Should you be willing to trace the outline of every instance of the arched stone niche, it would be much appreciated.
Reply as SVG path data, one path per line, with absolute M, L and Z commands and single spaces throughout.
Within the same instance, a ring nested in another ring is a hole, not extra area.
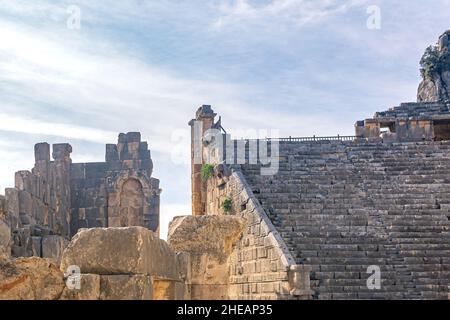
M 158 179 L 150 178 L 144 175 L 140 175 L 137 173 L 123 173 L 116 177 L 110 177 L 108 183 L 108 227 L 121 227 L 140 226 L 145 227 L 153 231 L 157 234 L 159 233 L 159 200 L 160 192 Z

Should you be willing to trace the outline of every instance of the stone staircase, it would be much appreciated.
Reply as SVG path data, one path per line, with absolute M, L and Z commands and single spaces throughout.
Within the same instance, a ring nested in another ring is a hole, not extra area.
M 450 142 L 433 142 L 382 144 L 363 142 L 335 142 L 285 143 L 280 144 L 280 170 L 276 176 L 261 176 L 259 165 L 242 165 L 241 169 L 256 196 L 287 244 L 298 263 L 312 266 L 311 282 L 315 299 L 448 299 L 450 278 Z M 367 285 L 367 279 L 372 275 L 367 273 L 368 266 L 379 266 L 381 273 L 381 290 L 370 290 Z

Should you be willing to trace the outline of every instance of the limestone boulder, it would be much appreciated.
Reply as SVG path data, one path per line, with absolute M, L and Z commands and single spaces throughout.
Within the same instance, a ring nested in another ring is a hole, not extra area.
M 176 256 L 165 241 L 159 239 L 154 235 L 152 231 L 142 227 L 129 227 L 125 228 L 105 228 L 83 229 L 74 236 L 63 254 L 61 265 L 61 270 L 66 270 L 70 266 L 78 266 L 83 274 L 116 275 L 130 275 L 141 274 L 154 276 L 167 279 L 178 279 L 177 264 Z
M 210 215 L 208 216 L 186 216 L 174 218 L 169 227 L 168 243 L 173 250 L 179 252 L 187 252 L 193 254 L 205 254 L 223 262 L 229 256 L 233 249 L 234 244 L 241 238 L 245 225 L 245 219 L 235 216 L 228 216 Z
M 10 228 L 1 218 L 0 220 L 0 257 L 5 257 L 9 258 L 10 254 L 11 235 Z
M 230 266 L 228 262 L 235 245 L 241 238 L 246 224 L 243 218 L 235 216 L 227 216 L 212 215 L 208 216 L 194 216 L 176 217 L 169 226 L 169 233 L 168 240 L 169 244 L 174 251 L 188 253 L 188 258 L 180 256 L 180 260 L 185 261 L 184 264 L 188 264 L 187 269 L 183 271 L 187 276 L 191 291 L 190 298 L 194 300 L 213 299 L 227 299 L 228 295 L 229 279 L 229 272 Z
M 61 295 L 65 286 L 63 273 L 53 264 L 47 260 L 35 257 L 30 258 L 23 258 L 12 260 L 0 259 L 0 300 L 57 300 Z

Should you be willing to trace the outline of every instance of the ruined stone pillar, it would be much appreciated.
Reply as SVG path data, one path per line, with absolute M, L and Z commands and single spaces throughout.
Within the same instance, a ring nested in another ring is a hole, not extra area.
M 191 127 L 191 173 L 192 195 L 192 214 L 197 216 L 206 214 L 206 182 L 201 180 L 201 168 L 204 163 L 203 152 L 204 147 L 202 142 L 202 138 L 205 132 L 213 126 L 216 114 L 209 105 L 203 105 L 196 111 L 196 118 L 191 120 L 189 124 Z
M 53 228 L 57 233 L 63 236 L 70 236 L 70 226 L 71 199 L 70 184 L 70 169 L 72 162 L 70 155 L 72 151 L 72 148 L 70 144 L 53 144 L 53 154 L 54 162 L 52 163 L 54 167 L 52 180 L 53 186 L 53 191 L 51 197 L 51 203 L 53 208 L 55 208 L 55 218 Z
M 35 193 L 44 203 L 48 204 L 50 200 L 50 184 L 48 183 L 49 179 L 50 150 L 50 145 L 47 143 L 40 143 L 35 145 L 34 149 L 35 155 L 35 166 L 33 170 L 33 173 L 40 178 L 38 185 L 39 190 Z

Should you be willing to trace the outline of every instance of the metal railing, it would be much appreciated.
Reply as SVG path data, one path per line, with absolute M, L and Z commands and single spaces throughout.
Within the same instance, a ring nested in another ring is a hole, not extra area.
M 293 137 L 283 138 L 277 139 L 281 142 L 308 142 L 313 141 L 311 142 L 318 141 L 351 141 L 361 139 L 363 138 L 359 136 L 343 136 L 339 135 L 335 136 L 330 136 L 318 137 L 314 135 L 315 136 L 309 137 Z
M 332 141 L 348 141 L 363 140 L 367 139 L 361 136 L 343 136 L 339 135 L 335 136 L 314 136 L 316 135 L 309 137 L 295 137 L 289 136 L 291 137 L 277 138 L 253 139 L 237 139 L 240 140 L 265 140 L 269 141 L 288 142 L 311 142 Z

